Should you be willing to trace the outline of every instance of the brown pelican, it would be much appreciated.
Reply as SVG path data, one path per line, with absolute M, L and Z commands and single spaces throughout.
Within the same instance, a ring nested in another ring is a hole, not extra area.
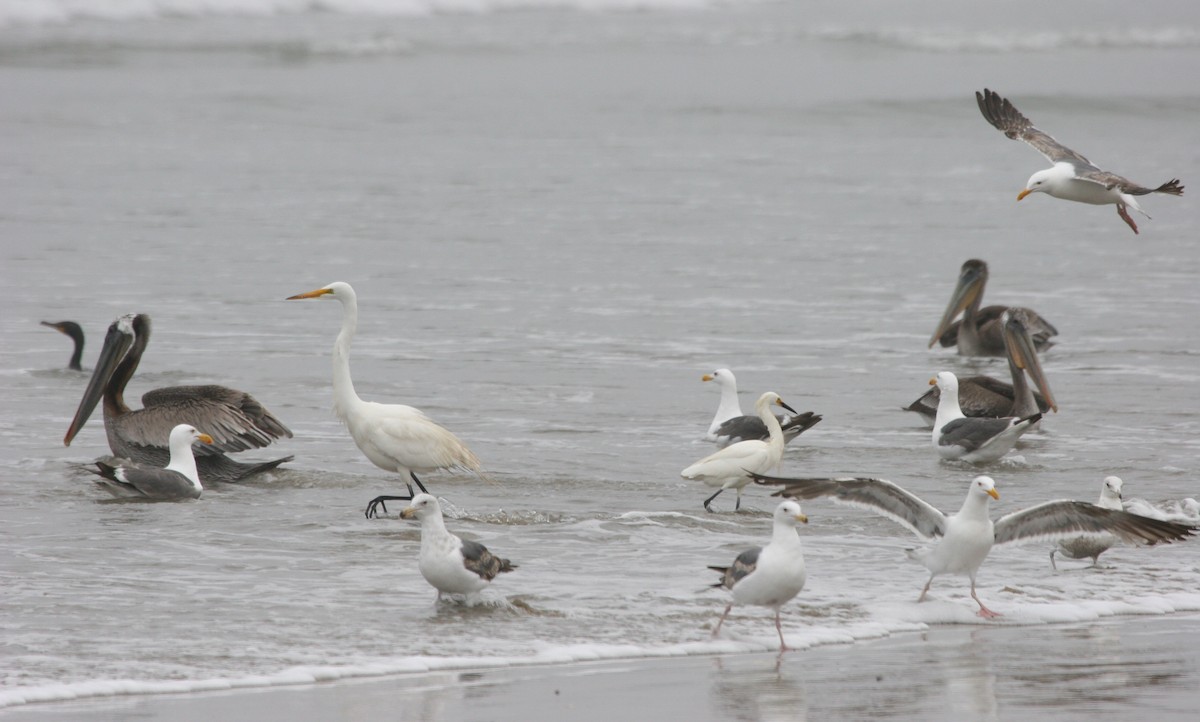
M 980 375 L 959 379 L 959 403 L 961 410 L 966 417 L 1000 418 L 1005 417 L 1025 417 L 1058 409 L 1047 382 L 1035 349 L 1035 343 L 1028 330 L 1027 308 L 1008 308 L 1002 315 L 1000 321 L 1012 383 L 1008 383 L 984 375 Z M 935 384 L 931 389 L 905 409 L 921 415 L 932 428 L 936 416 L 940 392 Z M 1027 372 L 1041 393 L 1034 392 L 1026 380 Z
M 1098 565 L 1098 558 L 1101 554 L 1119 541 L 1114 535 L 1103 536 L 1083 536 L 1059 540 L 1056 548 L 1050 551 L 1050 558 L 1053 568 L 1057 569 L 1054 557 L 1057 552 L 1070 559 L 1092 558 L 1093 566 Z M 1122 499 L 1123 480 L 1115 476 L 1108 476 L 1104 480 L 1097 506 L 1108 509 L 1123 510 Z
M 799 503 L 789 500 L 781 503 L 774 512 L 772 539 L 765 547 L 755 547 L 742 552 L 729 567 L 708 567 L 721 574 L 721 581 L 712 585 L 716 588 L 725 588 L 731 591 L 733 600 L 727 604 L 712 634 L 714 638 L 718 636 L 722 625 L 735 604 L 748 604 L 773 608 L 775 612 L 775 624 L 781 643 L 781 652 L 788 650 L 781 628 L 780 615 L 781 607 L 793 598 L 802 590 L 806 580 L 806 569 L 796 523 L 807 523 L 807 517 L 803 514 Z
M 950 372 L 941 372 L 929 382 L 938 386 L 940 393 L 939 405 L 932 432 L 932 444 L 942 459 L 964 461 L 970 463 L 985 463 L 997 460 L 1013 448 L 1018 438 L 1033 427 L 1041 418 L 1041 413 L 1022 418 L 1012 417 L 1000 418 L 964 417 L 958 403 L 958 385 L 956 376 Z
M 71 338 L 74 343 L 74 350 L 68 365 L 69 370 L 82 371 L 81 361 L 85 340 L 83 331 L 81 327 L 78 323 L 71 321 L 62 321 L 54 323 L 42 321 L 41 325 L 53 328 Z
M 378 496 L 368 504 L 365 513 L 368 518 L 375 516 L 377 508 L 385 510 L 387 500 L 411 500 L 414 495 L 412 484 L 427 492 L 415 473 L 446 469 L 460 469 L 480 473 L 481 465 L 474 453 L 452 433 L 427 417 L 423 412 L 411 406 L 363 401 L 356 393 L 350 373 L 349 358 L 350 346 L 356 331 L 358 314 L 356 294 L 348 283 L 336 282 L 324 287 L 285 299 L 333 298 L 339 301 L 343 308 L 342 327 L 335 341 L 332 354 L 333 372 L 334 413 L 347 427 L 358 448 L 379 468 L 399 473 L 408 488 L 408 496 Z
M 237 481 L 291 460 L 292 456 L 261 463 L 241 463 L 228 458 L 225 453 L 263 447 L 282 437 L 291 437 L 293 433 L 253 397 L 243 392 L 217 385 L 165 387 L 147 392 L 142 398 L 143 409 L 132 410 L 125 404 L 124 391 L 136 370 L 150 338 L 151 322 L 146 314 L 128 314 L 117 319 L 110 325 L 92 377 L 64 439 L 69 446 L 102 397 L 104 422 L 110 448 L 115 456 L 153 467 L 165 467 L 169 462 L 168 444 L 171 430 L 180 423 L 193 424 L 214 439 L 212 446 L 200 448 L 197 463 L 200 478 L 205 481 Z
M 1115 204 L 1120 218 L 1137 234 L 1139 230 L 1125 208 L 1130 207 L 1150 219 L 1135 197 L 1157 192 L 1181 197 L 1184 188 L 1178 179 L 1173 179 L 1155 188 L 1143 187 L 1117 174 L 1101 170 L 1080 154 L 1061 144 L 1047 134 L 1039 130 L 1007 100 L 985 88 L 982 93 L 976 92 L 977 103 L 985 119 L 1011 139 L 1024 141 L 1054 164 L 1051 168 L 1036 172 L 1029 179 L 1025 188 L 1017 196 L 1018 201 L 1035 192 L 1042 192 L 1056 198 L 1097 205 Z
M 979 616 L 987 618 L 1001 616 L 985 606 L 975 592 L 976 575 L 993 545 L 1024 541 L 1051 540 L 1084 535 L 1094 536 L 1115 535 L 1127 542 L 1152 544 L 1186 539 L 1195 532 L 1191 526 L 1154 519 L 1073 500 L 1048 501 L 1004 516 L 993 523 L 989 515 L 990 501 L 1000 498 L 992 478 L 980 475 L 972 481 L 963 505 L 957 514 L 947 515 L 890 481 L 872 478 L 781 478 L 753 474 L 756 483 L 785 487 L 773 495 L 804 500 L 828 497 L 835 502 L 869 509 L 894 521 L 935 545 L 923 550 L 908 550 L 909 557 L 925 566 L 931 574 L 917 602 L 924 601 L 934 577 L 943 574 L 966 574 L 971 580 L 971 596 L 979 606 Z
M 721 397 L 717 411 L 704 439 L 712 441 L 723 447 L 745 440 L 756 439 L 767 439 L 769 435 L 768 429 L 758 416 L 742 414 L 737 392 L 736 377 L 729 369 L 718 369 L 709 374 L 704 374 L 700 379 L 705 382 L 714 381 L 721 389 Z M 786 444 L 822 420 L 821 416 L 810 411 L 792 415 L 778 415 Z
M 152 500 L 178 500 L 199 498 L 203 490 L 192 449 L 192 444 L 197 441 L 207 444 L 213 444 L 212 436 L 201 433 L 189 424 L 178 424 L 171 432 L 169 440 L 170 461 L 165 468 L 154 468 L 142 466 L 126 460 L 99 460 L 95 462 L 99 470 L 86 469 L 100 477 L 98 483 L 115 496 L 125 498 L 138 498 Z
M 401 513 L 403 519 L 417 518 L 421 523 L 421 540 L 418 569 L 427 582 L 437 590 L 437 599 L 441 601 L 443 593 L 467 595 L 481 591 L 500 573 L 511 572 L 519 567 L 506 559 L 495 556 L 483 545 L 477 542 L 460 538 L 447 530 L 439 502 L 434 496 L 425 493 L 416 495 Z
M 737 490 L 735 510 L 739 509 L 742 491 L 751 481 L 749 472 L 767 472 L 780 463 L 784 450 L 783 433 L 779 422 L 770 409 L 770 405 L 778 405 L 794 413 L 794 409 L 789 406 L 774 392 L 765 392 L 756 403 L 756 413 L 769 430 L 769 440 L 746 440 L 725 447 L 685 468 L 680 474 L 685 479 L 702 481 L 709 486 L 718 487 L 717 491 L 703 502 L 705 509 L 711 512 L 711 502 L 725 489 L 733 488 Z
M 988 278 L 988 266 L 983 260 L 971 259 L 963 263 L 957 284 L 949 304 L 929 342 L 929 347 L 939 342 L 944 347 L 957 346 L 959 355 L 976 356 L 1005 356 L 1005 347 L 1000 319 L 1004 311 L 1010 308 L 1019 309 L 1024 313 L 1024 322 L 1037 350 L 1042 351 L 1052 345 L 1050 338 L 1058 333 L 1056 328 L 1031 309 L 996 305 L 979 308 Z M 960 322 L 953 321 L 961 311 L 963 316 Z

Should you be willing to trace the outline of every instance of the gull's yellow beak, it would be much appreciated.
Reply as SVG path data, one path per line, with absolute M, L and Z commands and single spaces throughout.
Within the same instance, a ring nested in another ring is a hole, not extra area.
M 700 379 L 704 382 L 713 381 L 715 377 L 710 374 L 704 374 Z
M 929 385 L 933 386 L 937 386 L 937 381 L 936 376 L 935 378 L 931 378 L 929 382 Z
M 404 519 L 408 519 L 412 518 L 415 514 L 415 509 L 411 507 L 407 507 L 402 510 L 400 516 Z
M 988 495 L 992 497 L 993 499 L 997 500 L 1001 499 L 1000 498 L 999 494 L 994 488 L 987 491 Z
M 213 438 L 209 435 L 201 432 L 198 436 L 198 440 L 206 444 L 214 444 Z
M 796 521 L 807 524 L 808 522 L 808 517 L 804 514 L 798 514 L 794 517 Z
M 311 291 L 291 296 L 284 300 L 293 300 L 315 298 L 333 293 L 332 289 L 326 288 L 322 288 Z
M 1024 189 L 1017 195 L 1017 200 L 1020 201 L 1024 198 L 1034 192 L 1029 189 Z

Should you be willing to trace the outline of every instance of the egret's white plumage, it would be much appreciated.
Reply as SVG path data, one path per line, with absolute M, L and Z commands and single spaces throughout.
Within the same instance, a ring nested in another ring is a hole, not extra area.
M 494 556 L 482 544 L 461 538 L 447 531 L 438 499 L 428 494 L 417 494 L 400 515 L 406 519 L 416 517 L 421 523 L 421 543 L 418 567 L 422 575 L 438 592 L 438 600 L 443 593 L 467 595 L 475 593 L 485 588 L 497 574 L 517 569 L 509 560 Z
M 793 598 L 802 590 L 806 580 L 806 569 L 800 540 L 796 527 L 797 523 L 807 523 L 807 517 L 802 513 L 800 505 L 794 501 L 784 501 L 776 509 L 773 516 L 773 529 L 771 541 L 765 547 L 757 547 L 741 552 L 730 567 L 708 567 L 721 573 L 723 579 L 712 586 L 730 589 L 733 599 L 726 607 L 713 632 L 713 637 L 717 636 L 723 623 L 735 604 L 765 606 L 775 610 L 775 623 L 783 652 L 788 649 L 781 630 L 780 615 L 781 607 Z
M 380 496 L 370 502 L 366 510 L 367 517 L 374 516 L 376 509 L 390 499 L 410 500 L 413 496 L 413 484 L 426 491 L 416 474 L 445 469 L 466 470 L 479 473 L 482 467 L 474 453 L 456 436 L 414 407 L 398 404 L 384 404 L 362 400 L 355 391 L 349 368 L 350 346 L 356 331 L 358 314 L 356 294 L 348 283 L 335 282 L 316 290 L 292 296 L 287 300 L 313 298 L 332 298 L 341 302 L 343 309 L 343 322 L 332 351 L 334 403 L 334 414 L 345 423 L 357 446 L 371 462 L 382 469 L 399 473 L 408 487 L 409 496 Z
M 769 437 L 769 430 L 757 415 L 743 415 L 739 402 L 736 378 L 731 370 L 723 367 L 701 377 L 704 382 L 715 382 L 721 390 L 719 405 L 704 439 L 723 447 L 745 440 L 757 439 L 764 440 Z M 778 416 L 786 444 L 822 420 L 821 416 L 809 411 L 803 413 Z
M 107 491 L 117 497 L 162 500 L 173 500 L 199 498 L 203 490 L 191 446 L 197 441 L 207 444 L 213 444 L 213 438 L 188 424 L 178 424 L 172 430 L 169 436 L 170 461 L 165 468 L 148 467 L 125 459 L 117 459 L 114 464 L 101 459 L 95 462 L 99 470 L 87 469 L 101 478 L 97 482 Z
M 1098 557 L 1118 542 L 1118 538 L 1111 534 L 1102 536 L 1083 536 L 1061 540 L 1057 544 L 1050 552 L 1051 567 L 1057 568 L 1054 557 L 1057 552 L 1071 559 L 1081 559 L 1090 557 L 1094 566 L 1098 564 Z M 1122 498 L 1123 480 L 1116 476 L 1109 476 L 1104 479 L 1097 506 L 1109 509 L 1123 510 Z
M 946 515 L 918 497 L 887 480 L 870 478 L 780 478 L 754 474 L 757 483 L 784 486 L 774 495 L 804 500 L 822 498 L 869 509 L 893 520 L 925 539 L 938 541 L 925 549 L 908 551 L 908 556 L 928 568 L 930 576 L 918 600 L 923 602 L 934 578 L 942 574 L 966 575 L 970 578 L 971 596 L 979 605 L 979 615 L 988 618 L 999 615 L 986 607 L 975 592 L 976 573 L 994 545 L 1022 541 L 1054 540 L 1082 535 L 1097 536 L 1112 534 L 1130 543 L 1152 544 L 1186 539 L 1195 532 L 1190 526 L 1154 519 L 1073 500 L 1050 501 L 1003 516 L 993 523 L 989 515 L 990 500 L 1000 498 L 992 478 L 980 475 L 973 480 L 958 514 Z
M 719 487 L 715 493 L 704 501 L 704 507 L 711 512 L 710 504 L 723 490 L 732 488 L 737 490 L 737 502 L 735 508 L 740 510 L 740 499 L 743 488 L 751 482 L 750 472 L 764 473 L 776 467 L 781 461 L 785 443 L 784 436 L 779 421 L 770 410 L 771 405 L 778 405 L 795 413 L 775 392 L 766 392 L 760 396 L 755 406 L 757 414 L 770 432 L 767 440 L 746 440 L 728 446 L 690 465 L 681 472 L 682 478 L 704 482 L 708 486 Z
M 940 372 L 929 383 L 938 387 L 939 400 L 931 437 L 933 446 L 941 458 L 976 463 L 984 463 L 997 460 L 1013 448 L 1018 438 L 1033 427 L 1041 418 L 1040 413 L 1023 418 L 1010 417 L 1000 418 L 966 417 L 961 410 L 958 399 L 958 379 L 952 372 Z

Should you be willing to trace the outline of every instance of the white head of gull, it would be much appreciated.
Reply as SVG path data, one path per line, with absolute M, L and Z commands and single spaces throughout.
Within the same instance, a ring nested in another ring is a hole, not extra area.
M 790 500 L 780 503 L 773 515 L 773 529 L 771 541 L 765 547 L 754 547 L 739 554 L 730 567 L 708 567 L 722 574 L 722 580 L 712 586 L 731 590 L 733 600 L 727 605 L 712 634 L 714 638 L 719 634 L 722 625 L 735 604 L 765 606 L 775 610 L 775 625 L 779 635 L 781 652 L 788 650 L 781 628 L 780 613 L 782 607 L 802 590 L 806 580 L 806 569 L 797 528 L 797 523 L 807 523 L 807 518 L 802 512 L 799 503 Z
M 199 498 L 203 490 L 192 449 L 192 445 L 197 441 L 206 444 L 213 444 L 212 437 L 199 431 L 189 424 L 179 424 L 172 429 L 169 439 L 170 461 L 164 469 L 140 465 L 120 458 L 114 463 L 102 460 L 95 462 L 99 470 L 87 469 L 100 477 L 97 481 L 105 490 L 118 497 L 157 500 L 175 500 Z
M 349 283 L 335 282 L 316 290 L 292 296 L 287 299 L 333 298 L 343 306 L 343 322 L 332 351 L 334 403 L 334 413 L 347 427 L 357 446 L 370 461 L 380 468 L 400 474 L 409 491 L 407 496 L 378 496 L 369 503 L 365 513 L 368 518 L 375 516 L 378 508 L 387 511 L 385 502 L 389 500 L 409 500 L 413 498 L 413 483 L 422 491 L 427 492 L 416 474 L 440 470 L 464 470 L 479 473 L 482 466 L 474 453 L 452 433 L 412 406 L 364 401 L 356 393 L 350 372 L 349 357 L 351 342 L 356 332 L 358 311 L 356 294 Z
M 482 544 L 461 538 L 449 532 L 445 526 L 440 505 L 436 498 L 428 494 L 417 494 L 401 513 L 402 519 L 417 518 L 421 524 L 421 542 L 419 560 L 419 571 L 429 584 L 437 589 L 439 601 L 444 593 L 464 595 L 476 593 L 486 587 L 497 574 L 512 571 L 518 567 L 508 560 L 494 556 Z
M 795 413 L 775 392 L 766 392 L 758 400 L 755 407 L 758 416 L 769 431 L 769 440 L 745 440 L 726 447 L 690 465 L 680 473 L 684 479 L 701 481 L 709 486 L 718 487 L 718 491 L 704 501 L 704 507 L 711 512 L 710 504 L 723 490 L 732 488 L 737 490 L 737 500 L 735 509 L 740 509 L 740 500 L 743 488 L 751 482 L 750 472 L 766 473 L 778 465 L 782 458 L 785 442 L 780 423 L 770 410 L 770 405 L 778 405 Z
M 1149 545 L 1185 539 L 1195 533 L 1191 526 L 1149 518 L 1074 500 L 1048 501 L 1004 516 L 993 523 L 989 515 L 989 503 L 1000 498 L 992 478 L 980 475 L 972 480 L 962 506 L 957 514 L 947 515 L 890 481 L 873 478 L 791 478 L 771 477 L 755 474 L 756 483 L 784 487 L 774 495 L 803 500 L 825 498 L 839 503 L 866 508 L 891 519 L 933 544 L 923 549 L 908 551 L 909 557 L 923 564 L 931 574 L 917 601 L 924 601 L 934 578 L 943 574 L 966 575 L 970 580 L 970 594 L 979 607 L 979 616 L 990 618 L 1001 615 L 987 608 L 976 594 L 976 574 L 994 544 L 1054 540 L 1082 535 L 1097 536 L 1112 534 L 1129 543 Z
M 964 416 L 958 401 L 958 380 L 952 372 L 939 372 L 930 384 L 936 384 L 940 394 L 937 412 L 931 436 L 932 445 L 942 459 L 963 461 L 974 464 L 996 461 L 1012 449 L 1020 436 L 1033 427 L 1041 418 L 1041 412 L 1022 418 L 1011 417 L 995 418 Z

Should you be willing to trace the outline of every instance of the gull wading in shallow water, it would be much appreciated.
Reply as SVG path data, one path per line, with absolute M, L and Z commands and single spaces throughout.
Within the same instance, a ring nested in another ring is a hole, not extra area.
M 744 440 L 764 440 L 769 438 L 769 431 L 758 415 L 743 415 L 740 407 L 735 376 L 729 369 L 718 369 L 709 374 L 704 374 L 700 379 L 705 382 L 713 381 L 722 389 L 718 409 L 704 439 L 717 443 L 721 448 Z M 821 416 L 810 411 L 798 414 L 780 415 L 776 417 L 780 423 L 786 444 L 822 420 Z
M 703 502 L 704 508 L 711 512 L 711 503 L 722 491 L 732 488 L 738 492 L 735 510 L 739 509 L 742 491 L 751 481 L 750 472 L 766 472 L 777 466 L 782 458 L 785 442 L 779 421 L 770 410 L 770 405 L 778 405 L 796 414 L 775 392 L 765 392 L 755 404 L 757 414 L 769 431 L 769 440 L 746 440 L 728 446 L 696 462 L 683 470 L 680 475 L 685 479 L 701 481 L 709 486 L 718 487 L 717 491 Z
M 74 343 L 73 353 L 68 363 L 68 370 L 82 371 L 81 362 L 85 341 L 84 332 L 78 323 L 71 321 L 50 322 L 42 321 L 40 325 L 50 327 L 71 338 Z
M 100 477 L 96 482 L 115 497 L 155 500 L 175 500 L 199 498 L 203 490 L 192 449 L 192 444 L 197 441 L 207 444 L 213 444 L 212 436 L 197 431 L 192 425 L 180 424 L 173 428 L 170 437 L 170 461 L 165 468 L 146 467 L 121 459 L 95 461 L 98 470 L 86 469 Z
M 1013 448 L 1018 438 L 1040 421 L 1041 412 L 1022 418 L 1012 417 L 1000 418 L 966 417 L 959 406 L 957 377 L 951 372 L 939 372 L 930 384 L 936 384 L 940 393 L 937 412 L 931 436 L 933 446 L 942 459 L 962 461 L 975 464 L 996 461 Z
M 1005 311 L 1020 312 L 1022 320 L 1036 350 L 1040 353 L 1054 344 L 1050 339 L 1058 333 L 1056 328 L 1032 309 L 999 305 L 980 307 L 989 274 L 986 262 L 978 259 L 970 259 L 963 263 L 952 297 L 928 344 L 931 349 L 936 342 L 945 347 L 956 346 L 960 356 L 1005 356 L 1007 352 L 1001 317 Z M 963 315 L 961 321 L 954 321 L 961 311 Z
M 421 524 L 421 543 L 419 557 L 419 571 L 429 584 L 438 591 L 438 601 L 444 593 L 466 595 L 475 593 L 487 586 L 498 574 L 512 571 L 519 568 L 507 559 L 494 556 L 480 543 L 459 538 L 446 529 L 438 500 L 431 495 L 422 493 L 415 496 L 401 514 L 404 519 L 417 518 Z
M 365 513 L 368 518 L 375 516 L 378 508 L 386 512 L 385 502 L 391 500 L 410 500 L 414 497 L 413 483 L 423 492 L 427 491 L 415 474 L 444 469 L 465 470 L 479 474 L 482 466 L 474 453 L 452 433 L 427 417 L 423 412 L 411 406 L 364 401 L 356 393 L 350 373 L 349 358 L 350 346 L 356 331 L 358 313 L 356 295 L 352 287 L 345 282 L 335 282 L 321 288 L 290 297 L 286 300 L 331 298 L 341 302 L 343 310 L 343 322 L 332 351 L 334 406 L 334 413 L 347 427 L 357 446 L 370 461 L 380 468 L 400 474 L 409 491 L 407 496 L 378 496 L 368 504 Z
M 1041 366 L 1034 342 L 1027 329 L 1025 309 L 1009 308 L 1002 313 L 1000 323 L 1004 335 L 1008 365 L 1012 382 L 1008 383 L 983 375 L 958 379 L 958 398 L 960 409 L 966 417 L 983 417 L 990 418 L 1017 417 L 1021 418 L 1052 410 L 1057 411 L 1057 406 Z M 919 414 L 932 427 L 936 418 L 940 396 L 939 388 L 934 384 L 932 388 L 905 409 Z M 1041 392 L 1034 392 L 1027 381 L 1026 373 Z
M 713 587 L 730 589 L 733 599 L 727 605 L 712 634 L 714 638 L 719 634 L 722 625 L 735 604 L 765 606 L 775 610 L 775 625 L 780 639 L 781 651 L 788 650 L 781 628 L 780 613 L 782 606 L 793 598 L 802 590 L 806 580 L 806 569 L 797 528 L 797 523 L 807 523 L 807 518 L 802 512 L 799 503 L 785 500 L 776 509 L 773 516 L 773 531 L 771 541 L 764 547 L 755 547 L 742 552 L 729 567 L 709 566 L 723 576 Z
M 247 393 L 218 385 L 164 387 L 147 392 L 142 397 L 143 409 L 133 410 L 125 404 L 124 391 L 136 370 L 149 341 L 151 329 L 150 317 L 144 314 L 128 314 L 117 319 L 110 325 L 92 377 L 64 439 L 64 444 L 69 446 L 102 398 L 105 429 L 111 451 L 115 456 L 151 467 L 165 467 L 170 461 L 169 438 L 173 429 L 180 423 L 190 424 L 213 437 L 212 445 L 198 449 L 199 458 L 195 461 L 202 481 L 235 482 L 292 460 L 292 456 L 261 463 L 245 463 L 232 460 L 224 454 L 266 446 L 279 438 L 292 436 L 292 432 L 258 401 Z
M 1055 548 L 1050 551 L 1050 558 L 1053 568 L 1057 569 L 1054 554 L 1059 553 L 1070 559 L 1081 559 L 1091 557 L 1093 566 L 1098 565 L 1098 557 L 1118 542 L 1118 538 L 1112 535 L 1103 536 L 1082 536 L 1069 539 L 1059 540 Z M 1108 476 L 1104 480 L 1097 506 L 1108 509 L 1123 510 L 1122 499 L 1123 480 L 1115 476 Z
M 1190 526 L 1154 519 L 1073 500 L 1048 501 L 1004 516 L 993 522 L 989 515 L 990 501 L 1000 498 L 992 478 L 985 476 L 976 477 L 971 483 L 962 506 L 957 514 L 946 515 L 915 495 L 889 481 L 875 478 L 784 478 L 754 474 L 756 483 L 784 487 L 773 495 L 803 500 L 829 498 L 835 502 L 869 509 L 894 521 L 934 544 L 921 550 L 908 550 L 908 556 L 926 567 L 930 576 L 917 601 L 924 601 L 934 578 L 942 574 L 965 575 L 970 578 L 970 594 L 979 606 L 979 616 L 986 618 L 1001 616 L 986 607 L 976 594 L 976 574 L 994 544 L 1068 538 L 1082 535 L 1097 536 L 1114 535 L 1129 543 L 1149 545 L 1186 539 L 1195 532 Z
M 976 92 L 977 103 L 985 119 L 1009 138 L 1024 141 L 1054 164 L 1051 168 L 1036 172 L 1029 179 L 1025 188 L 1017 196 L 1018 201 L 1033 193 L 1042 192 L 1056 198 L 1097 205 L 1114 204 L 1121 219 L 1137 234 L 1137 226 L 1126 210 L 1130 207 L 1150 219 L 1135 197 L 1157 192 L 1181 197 L 1184 188 L 1178 179 L 1173 179 L 1155 188 L 1144 187 L 1114 173 L 1101 170 L 1082 155 L 1059 143 L 1052 137 L 1038 129 L 1006 99 L 985 88 L 982 93 Z

